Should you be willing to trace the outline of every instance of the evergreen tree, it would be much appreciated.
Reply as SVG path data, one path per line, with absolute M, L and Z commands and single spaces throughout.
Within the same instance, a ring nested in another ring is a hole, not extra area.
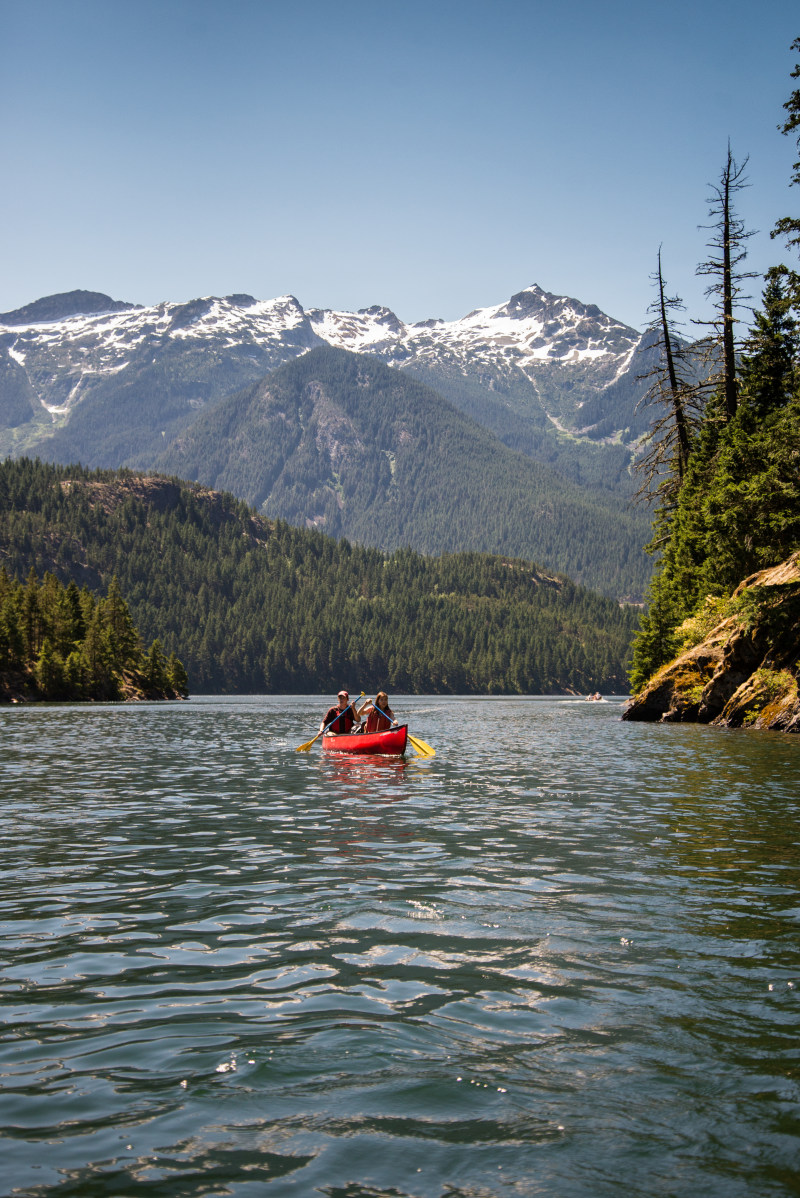
M 783 106 L 787 114 L 786 119 L 778 127 L 782 133 L 788 136 L 795 135 L 796 144 L 800 150 L 800 88 L 796 88 Z M 784 236 L 789 247 L 797 247 L 800 251 L 800 220 L 796 217 L 784 217 L 777 221 L 771 237 Z M 800 186 L 800 159 L 794 163 L 790 184 Z M 800 79 L 800 62 L 789 75 L 793 79 Z M 800 37 L 792 43 L 791 49 L 800 54 Z M 796 274 L 790 277 L 796 291 L 800 280 Z
M 161 646 L 160 641 L 156 638 L 144 659 L 143 671 L 147 684 L 151 689 L 159 691 L 166 689 L 169 684 L 167 673 L 167 660 L 164 655 Z
M 22 619 L 21 628 L 25 652 L 29 658 L 37 658 L 41 648 L 43 635 L 43 624 L 41 608 L 39 597 L 39 584 L 35 569 L 32 565 L 29 571 L 27 582 L 23 591 L 21 613 Z
M 116 697 L 118 687 L 112 673 L 112 664 L 107 639 L 104 634 L 101 607 L 97 605 L 88 624 L 82 648 L 82 662 L 87 685 L 91 692 L 99 697 L 108 698 Z
M 64 688 L 64 678 L 63 663 L 55 651 L 49 637 L 45 637 L 36 665 L 36 678 L 43 697 L 47 699 L 54 699 L 62 697 Z
M 189 690 L 189 682 L 187 673 L 183 665 L 174 653 L 171 653 L 167 662 L 166 670 L 167 684 L 177 695 L 184 698 L 188 696 Z
M 586 689 L 623 690 L 625 661 L 635 613 L 522 561 L 472 553 L 430 558 L 404 548 L 391 553 L 333 541 L 320 533 L 262 519 L 230 497 L 167 481 L 108 472 L 88 473 L 65 467 L 32 467 L 24 461 L 0 464 L 0 484 L 6 482 L 15 506 L 0 515 L 0 540 L 5 558 L 19 575 L 28 568 L 31 553 L 65 579 L 86 580 L 86 567 L 47 554 L 79 530 L 81 561 L 92 560 L 91 585 L 98 594 L 117 574 L 119 591 L 147 645 L 157 637 L 168 688 L 180 692 L 185 683 L 170 661 L 173 654 L 184 662 L 195 689 L 207 691 L 330 691 L 347 679 L 366 690 L 381 686 L 447 693 L 492 689 L 514 693 L 572 689 L 586 679 Z M 107 634 L 109 599 L 95 599 L 87 587 L 70 589 L 89 639 L 74 659 L 48 625 L 48 636 L 65 661 L 65 674 L 86 698 L 106 676 L 102 661 L 114 676 L 114 645 Z M 548 654 L 549 668 L 543 671 L 532 644 Z M 51 492 L 58 497 L 51 515 L 45 514 Z M 126 682 L 138 673 L 125 669 Z
M 798 299 L 787 285 L 790 272 L 784 267 L 774 267 L 767 273 L 763 299 L 763 311 L 756 312 L 754 326 L 746 343 L 741 365 L 741 385 L 744 401 L 754 418 L 761 418 L 775 408 L 786 404 L 800 386 L 800 336 L 796 314 Z
M 666 541 L 635 641 L 630 681 L 636 691 L 683 646 L 687 618 L 702 626 L 705 612 L 712 619 L 720 602 L 749 574 L 782 561 L 800 546 L 800 338 L 797 331 L 800 294 L 796 276 L 784 267 L 773 268 L 766 276 L 762 310 L 758 312 L 739 361 L 733 336 L 733 313 L 744 275 L 739 268 L 744 256 L 744 227 L 732 210 L 732 196 L 743 184 L 744 165 L 735 164 L 730 152 L 712 210 L 717 218 L 713 257 L 700 271 L 717 276 L 709 291 L 715 296 L 722 367 L 716 391 L 707 405 L 670 522 Z M 799 127 L 800 93 L 795 92 L 786 107 L 790 115 L 783 132 Z M 786 218 L 775 231 L 798 234 L 800 223 Z M 800 182 L 797 165 L 792 183 Z
M 0 612 L 0 671 L 11 671 L 19 669 L 24 659 L 24 641 L 20 631 L 16 605 L 11 597 L 3 602 Z
M 126 603 L 122 596 L 116 574 L 112 577 L 102 608 L 102 618 L 106 634 L 109 656 L 113 668 L 119 671 L 135 668 L 140 664 L 142 655 L 140 642 Z
M 86 692 L 86 683 L 85 672 L 82 655 L 79 649 L 75 649 L 68 655 L 64 668 L 64 683 L 65 697 L 75 700 L 83 699 Z
M 25 585 L 17 582 L 4 567 L 0 569 L 0 698 L 25 697 L 48 699 L 117 699 L 124 687 L 135 693 L 146 685 L 140 669 L 142 658 L 139 639 L 117 582 L 112 579 L 108 596 L 96 602 L 88 589 L 80 593 L 73 581 L 66 588 L 53 573 L 46 572 L 40 584 L 34 568 L 30 568 Z M 170 664 L 175 683 L 164 677 L 160 686 L 150 688 L 158 698 L 188 693 L 188 682 L 184 668 L 173 652 Z M 13 491 L 0 472 L 0 485 L 6 481 L 6 492 Z

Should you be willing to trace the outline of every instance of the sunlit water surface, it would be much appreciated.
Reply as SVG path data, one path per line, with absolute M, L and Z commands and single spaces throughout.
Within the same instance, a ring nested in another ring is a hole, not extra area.
M 800 854 L 800 739 L 773 734 L 623 724 L 619 701 L 394 698 L 414 733 L 437 748 L 435 759 L 340 759 L 294 749 L 313 735 L 331 696 L 193 700 L 186 704 L 5 709 L 0 714 L 2 961 L 0 1066 L 0 1169 L 4 1194 L 81 1196 L 182 1195 L 475 1198 L 497 1195 L 642 1195 L 763 1196 L 800 1193 Z

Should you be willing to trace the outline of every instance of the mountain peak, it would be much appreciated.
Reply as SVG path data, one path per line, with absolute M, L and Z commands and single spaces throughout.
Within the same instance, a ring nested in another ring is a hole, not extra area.
M 573 298 L 547 292 L 537 284 L 533 284 L 512 296 L 506 304 L 499 307 L 498 311 L 512 318 L 527 319 L 534 317 L 551 320 L 575 320 L 586 319 L 594 321 L 601 320 L 605 325 L 626 328 L 621 322 L 606 314 L 595 304 L 586 304 Z M 636 330 L 630 329 L 631 334 L 638 337 Z
M 225 301 L 236 307 L 243 308 L 248 308 L 254 306 L 258 302 L 253 296 L 246 293 L 235 293 L 225 297 Z
M 54 322 L 78 315 L 96 315 L 131 310 L 141 306 L 121 301 L 116 301 L 103 293 L 81 290 L 75 290 L 65 293 L 58 293 L 41 298 L 23 307 L 7 313 L 0 313 L 0 325 L 19 325 Z

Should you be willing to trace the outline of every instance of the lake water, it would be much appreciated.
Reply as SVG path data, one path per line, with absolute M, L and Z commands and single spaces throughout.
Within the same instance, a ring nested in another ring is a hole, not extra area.
M 436 758 L 357 760 L 293 751 L 316 732 L 329 697 L 199 698 L 184 704 L 17 708 L 0 710 L 2 957 L 0 1067 L 0 1173 L 4 1194 L 117 1198 L 192 1195 L 450 1198 L 694 1195 L 728 1197 L 800 1194 L 800 739 L 765 733 L 621 723 L 621 703 L 549 699 L 392 698 L 414 734 L 437 747 Z

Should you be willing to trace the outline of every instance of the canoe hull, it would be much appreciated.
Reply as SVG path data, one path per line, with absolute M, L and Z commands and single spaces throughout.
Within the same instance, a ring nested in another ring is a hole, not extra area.
M 322 747 L 324 751 L 354 754 L 402 756 L 405 752 L 407 740 L 407 725 L 403 725 L 398 728 L 375 733 L 322 735 Z

